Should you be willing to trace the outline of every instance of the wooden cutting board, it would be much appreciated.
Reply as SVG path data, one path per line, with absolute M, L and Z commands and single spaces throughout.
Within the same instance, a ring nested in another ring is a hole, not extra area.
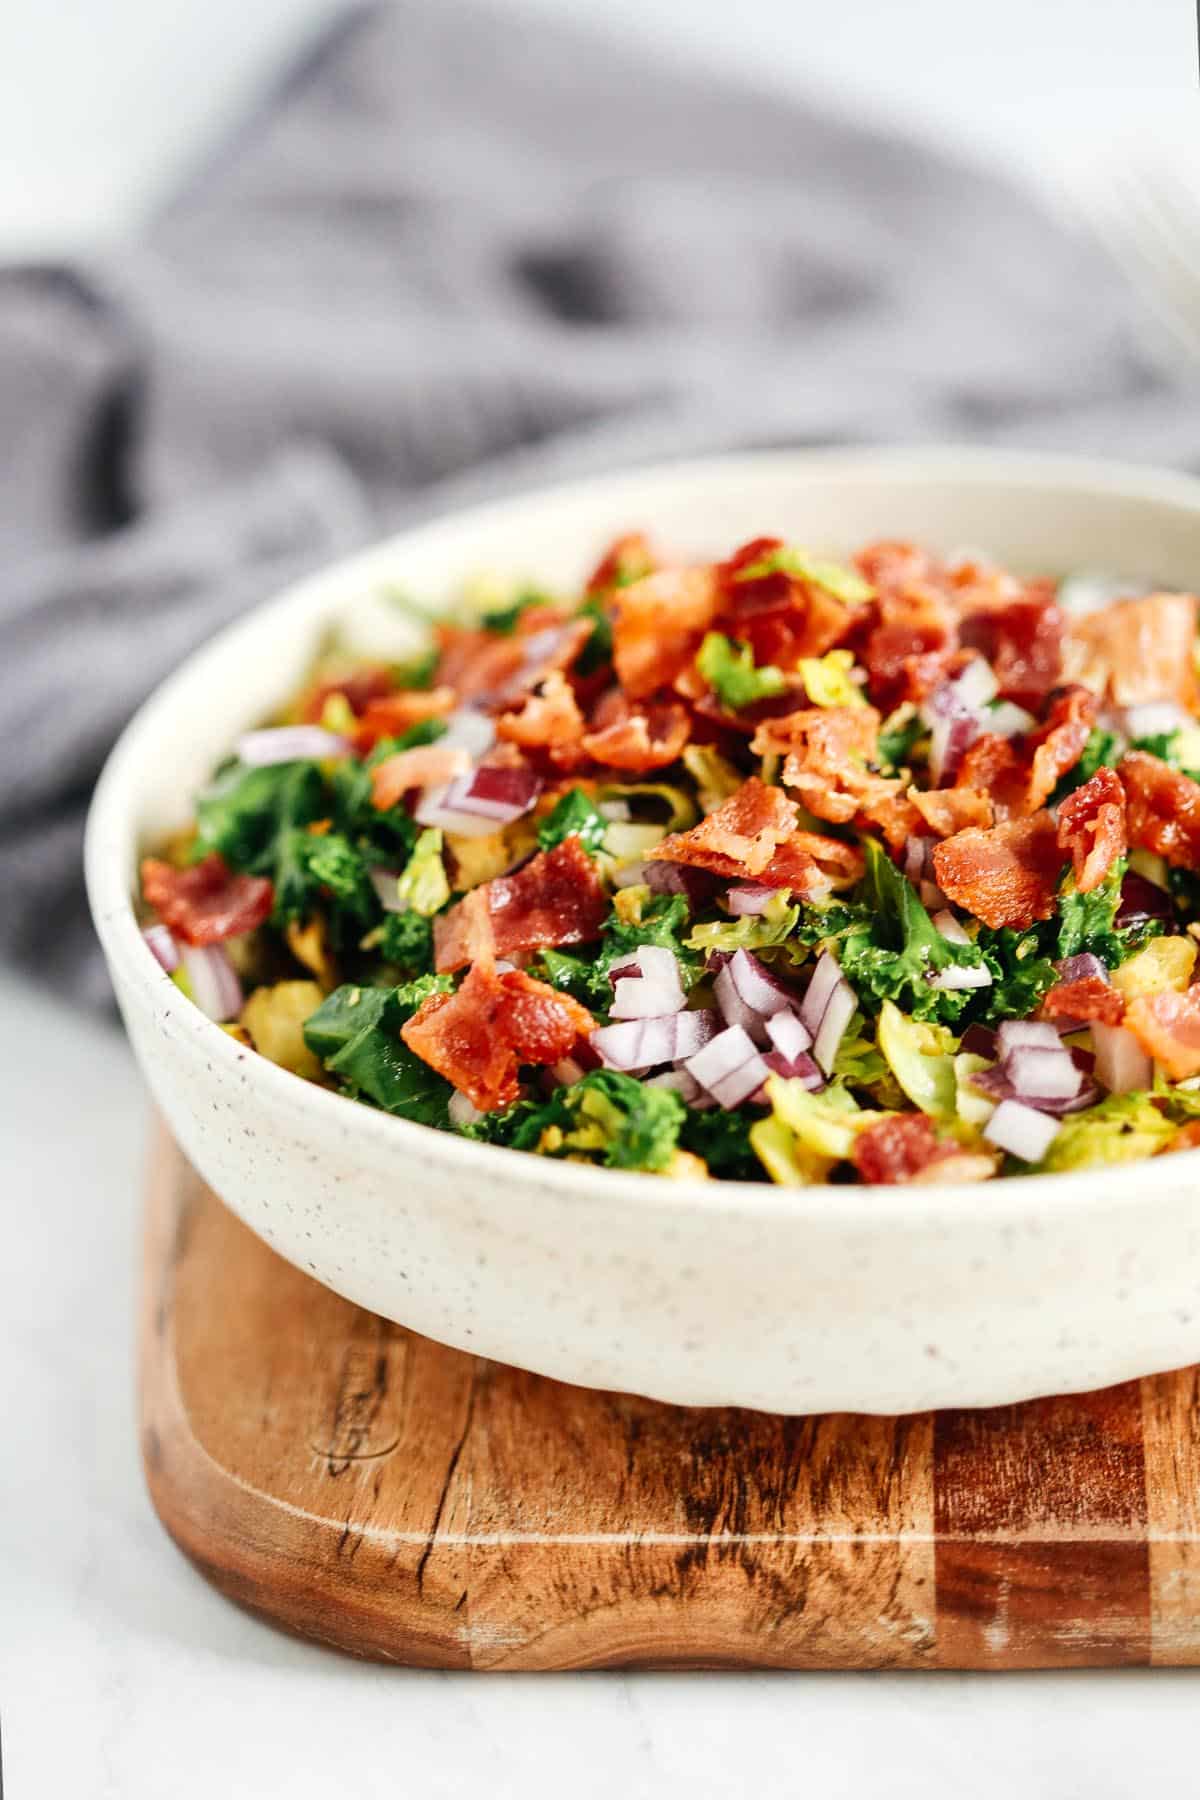
M 1002 1668 L 1200 1662 L 1200 1390 L 1195 1369 L 1084 1395 L 991 1410 L 888 1419 L 846 1415 L 796 1419 L 729 1410 L 690 1410 L 560 1384 L 443 1348 L 350 1305 L 283 1262 L 225 1210 L 164 1133 L 155 1149 L 150 1186 L 142 1354 L 142 1448 L 152 1500 L 175 1541 L 222 1593 L 291 1630 L 362 1656 L 443 1668 L 527 1670 L 619 1666 Z

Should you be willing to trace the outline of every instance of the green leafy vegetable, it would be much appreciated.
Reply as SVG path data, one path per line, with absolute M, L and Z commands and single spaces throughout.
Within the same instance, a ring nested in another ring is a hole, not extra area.
M 878 1024 L 878 1044 L 900 1087 L 912 1103 L 930 1116 L 945 1120 L 954 1118 L 956 1109 L 956 1089 L 953 1057 L 956 1041 L 946 1028 L 906 1017 L 891 1001 L 884 1001 Z
M 609 1070 L 591 1071 L 572 1087 L 562 1087 L 546 1102 L 519 1102 L 502 1113 L 488 1115 L 465 1128 L 467 1136 L 554 1156 L 581 1158 L 615 1168 L 653 1172 L 664 1168 L 674 1155 L 687 1112 L 681 1099 L 673 1091 L 647 1086 L 625 1074 Z
M 234 869 L 260 874 L 273 874 L 283 836 L 291 829 L 305 826 L 323 817 L 328 804 L 326 783 L 317 762 L 301 761 L 250 769 L 235 761 L 224 768 L 196 801 L 197 836 L 195 849 L 196 859 L 217 850 Z
M 431 968 L 433 953 L 432 921 L 414 909 L 401 913 L 389 913 L 385 917 L 373 946 L 384 962 L 414 976 L 425 974 Z
M 982 991 L 983 1004 L 982 1019 L 988 1023 L 998 1023 L 1007 1018 L 1025 1018 L 1037 1008 L 1043 996 L 1058 979 L 1058 974 L 1044 947 L 1044 927 L 1022 932 L 1007 928 L 997 929 L 982 927 L 976 941 L 993 976 L 993 986 Z
M 745 915 L 737 919 L 721 920 L 695 925 L 685 942 L 687 948 L 708 954 L 714 951 L 734 952 L 739 948 L 755 950 L 780 944 L 792 934 L 800 920 L 800 907 L 789 903 L 790 895 L 782 890 L 770 898 L 762 915 Z
M 1059 1172 L 1133 1161 L 1155 1154 L 1174 1134 L 1176 1126 L 1162 1114 L 1149 1095 L 1141 1092 L 1111 1096 L 1085 1111 L 1064 1118 L 1043 1162 L 1030 1172 Z
M 782 546 L 738 571 L 736 578 L 740 581 L 756 579 L 775 572 L 783 572 L 816 585 L 847 604 L 858 604 L 874 598 L 874 588 L 855 571 L 837 563 L 814 557 L 804 550 L 790 546 Z
M 450 888 L 442 861 L 443 836 L 440 829 L 433 828 L 422 831 L 397 885 L 398 898 L 408 908 L 428 917 L 440 910 L 450 898 Z
M 761 1179 L 761 1169 L 749 1136 L 755 1117 L 744 1109 L 728 1111 L 715 1107 L 707 1110 L 687 1111 L 680 1135 L 680 1147 L 702 1158 L 714 1177 L 735 1180 Z
M 916 710 L 908 706 L 899 709 L 884 722 L 878 737 L 878 752 L 880 763 L 885 769 L 896 770 L 907 766 L 915 746 L 927 733 L 928 729 Z
M 700 672 L 727 708 L 736 711 L 759 700 L 780 693 L 786 685 L 782 671 L 772 665 L 756 668 L 750 646 L 736 642 L 718 632 L 708 632 L 695 659 Z
M 916 1020 L 953 1024 L 962 1017 L 977 990 L 942 990 L 932 985 L 934 975 L 951 965 L 975 967 L 985 960 L 976 945 L 950 945 L 933 924 L 912 885 L 875 841 L 866 837 L 862 845 L 868 863 L 859 906 L 842 909 L 852 922 L 835 943 L 840 965 L 865 1011 L 876 1012 L 889 999 Z M 829 908 L 828 917 L 836 917 L 836 908 Z
M 1121 755 L 1121 748 L 1114 734 L 1094 727 L 1090 733 L 1079 761 L 1061 777 L 1050 798 L 1048 805 L 1056 806 L 1070 793 L 1090 779 L 1101 766 L 1115 766 Z
M 537 829 L 538 844 L 543 851 L 550 850 L 570 835 L 578 835 L 584 849 L 591 855 L 603 848 L 608 823 L 581 789 L 577 787 L 569 790 L 557 803 L 549 815 L 540 822 Z
M 397 1032 L 411 1010 L 400 1001 L 397 990 L 348 986 L 337 989 L 307 1021 L 303 1029 L 306 1044 L 349 1090 L 392 1114 L 444 1129 L 449 1125 L 448 1104 L 452 1091 L 450 1085 L 405 1046 Z
M 1087 894 L 1078 892 L 1071 872 L 1064 877 L 1059 896 L 1058 958 L 1065 958 L 1086 952 L 1100 957 L 1110 969 L 1117 966 L 1152 938 L 1162 934 L 1163 922 L 1151 919 L 1118 931 L 1114 922 L 1121 903 L 1121 887 L 1127 865 L 1125 858 L 1116 861 L 1101 884 Z

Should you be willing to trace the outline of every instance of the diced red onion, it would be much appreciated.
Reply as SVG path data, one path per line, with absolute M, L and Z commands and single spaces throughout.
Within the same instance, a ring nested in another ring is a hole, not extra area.
M 683 894 L 692 907 L 705 904 L 717 891 L 721 884 L 721 878 L 706 870 L 652 859 L 647 861 L 645 879 L 652 891 L 661 894 Z
M 644 944 L 637 947 L 631 959 L 636 965 L 642 977 L 649 981 L 655 981 L 681 988 L 678 960 L 668 947 L 651 944 Z
M 761 916 L 765 911 L 778 890 L 753 884 L 738 884 L 730 887 L 726 895 L 726 902 L 728 909 L 733 916 Z
M 1046 1099 L 1071 1099 L 1079 1093 L 1083 1079 L 1068 1053 L 1060 1048 L 1048 1049 L 1031 1046 L 1021 1046 L 1005 1057 L 1004 1072 L 1019 1097 L 1031 1101 Z
M 629 803 L 621 798 L 599 803 L 597 810 L 604 819 L 610 822 L 628 822 L 631 817 Z
M 832 1075 L 835 1059 L 843 1036 L 857 1008 L 857 996 L 845 980 L 840 980 L 828 1000 L 820 1026 L 815 1034 L 812 1055 L 826 1076 Z
M 452 1122 L 459 1127 L 471 1124 L 483 1116 L 463 1092 L 456 1090 L 452 1094 L 447 1104 L 447 1111 Z
M 1059 1130 L 1058 1122 L 1017 1100 L 1005 1099 L 998 1105 L 983 1129 L 983 1136 L 1002 1150 L 1030 1164 L 1039 1162 L 1045 1157 Z
M 484 712 L 474 707 L 464 706 L 452 714 L 447 721 L 445 731 L 437 741 L 443 747 L 462 748 L 475 760 L 482 756 L 495 744 L 495 726 L 493 720 Z
M 243 995 L 240 982 L 224 944 L 205 946 L 181 945 L 181 957 L 195 1003 L 212 1020 L 221 1024 L 237 1017 L 243 1006 Z
M 1090 1028 L 1094 1051 L 1094 1066 L 1096 1078 L 1109 1093 L 1120 1094 L 1149 1089 L 1153 1082 L 1153 1062 L 1128 1028 L 1093 1021 Z
M 686 1002 L 677 980 L 666 980 L 651 978 L 623 978 L 616 981 L 609 1016 L 616 1020 L 657 1019 L 683 1010 Z
M 695 1110 L 711 1109 L 717 1103 L 684 1067 L 662 1072 L 644 1082 L 647 1087 L 663 1088 L 678 1093 L 688 1107 Z
M 599 1055 L 604 1066 L 627 1072 L 634 1072 L 674 1061 L 676 1034 L 673 1015 L 665 1018 L 625 1020 L 605 1026 L 592 1033 L 589 1042 Z
M 473 812 L 469 813 L 449 803 L 451 792 L 459 783 L 451 783 L 425 790 L 414 812 L 415 821 L 422 826 L 437 828 L 453 835 L 468 837 L 491 835 L 497 831 L 497 820 Z
M 735 1105 L 740 1102 L 723 1100 L 719 1089 L 729 1082 L 742 1068 L 757 1071 L 746 1087 L 744 1097 L 755 1091 L 765 1077 L 765 1067 L 749 1035 L 739 1026 L 734 1025 L 719 1032 L 697 1052 L 685 1061 L 684 1067 L 703 1087 L 724 1105 Z
M 408 903 L 399 897 L 398 888 L 400 878 L 399 873 L 378 868 L 372 868 L 367 872 L 383 911 L 390 913 L 400 913 L 408 910 Z
M 968 1077 L 970 1085 L 997 1102 L 1009 1099 L 1018 1099 L 1039 1111 L 1056 1116 L 1063 1116 L 1084 1110 L 1098 1100 L 1100 1090 L 1089 1074 L 1084 1076 L 1077 1093 L 1064 1097 L 1034 1096 L 1018 1089 L 1007 1072 L 1007 1065 L 999 1065 L 972 1074 Z
M 1007 738 L 1027 733 L 1035 728 L 1037 722 L 1033 715 L 1012 701 L 1005 701 L 988 709 L 984 715 L 983 723 L 986 731 L 994 735 Z
M 180 961 L 179 947 L 168 927 L 159 922 L 144 929 L 142 934 L 143 938 L 162 970 L 168 974 L 172 973 L 178 968 Z
M 722 1016 L 727 1025 L 742 1028 L 756 1043 L 766 1042 L 765 1023 L 761 1015 L 741 997 L 735 984 L 728 962 L 718 971 L 713 984 L 713 992 Z
M 802 1087 L 809 1091 L 818 1091 L 826 1087 L 825 1079 L 815 1061 L 806 1052 L 790 1059 L 777 1050 L 766 1053 L 763 1059 L 771 1072 L 788 1079 L 798 1081 Z
M 1019 1021 L 1008 1020 L 1001 1023 L 997 1030 L 997 1045 L 1000 1055 L 1005 1058 L 1016 1048 L 1028 1046 L 1056 1050 L 1060 1048 L 1059 1034 L 1055 1026 L 1049 1022 L 1029 1020 Z
M 993 701 L 998 691 L 998 681 L 990 664 L 982 656 L 975 656 L 949 685 L 959 709 L 973 712 Z
M 675 1033 L 674 1056 L 676 1060 L 687 1059 L 695 1054 L 716 1035 L 721 1028 L 721 1023 L 718 1013 L 710 1008 L 679 1012 L 675 1017 Z
M 1065 984 L 1087 979 L 1098 979 L 1107 983 L 1109 979 L 1109 972 L 1104 962 L 1096 955 L 1089 953 L 1081 953 L 1055 964 L 1058 974 Z
M 1127 872 L 1122 881 L 1120 903 L 1114 922 L 1118 930 L 1150 920 L 1172 921 L 1174 915 L 1170 894 L 1136 872 Z
M 934 840 L 929 837 L 909 837 L 906 844 L 903 867 L 906 877 L 916 885 L 929 871 Z
M 236 740 L 235 751 L 238 758 L 246 767 L 264 767 L 287 762 L 306 760 L 321 760 L 347 755 L 352 747 L 346 738 L 316 725 L 293 726 L 258 730 L 245 733 Z
M 1197 722 L 1181 707 L 1172 701 L 1139 703 L 1126 709 L 1124 716 L 1125 728 L 1130 738 L 1139 739 L 1161 735 L 1168 735 L 1180 730 L 1193 727 Z
M 832 952 L 825 952 L 819 958 L 799 1010 L 799 1016 L 811 1035 L 815 1038 L 820 1027 L 828 1002 L 842 978 L 840 966 Z
M 439 828 L 456 835 L 471 836 L 489 835 L 526 814 L 532 806 L 540 788 L 540 777 L 525 765 L 482 767 L 441 787 L 427 789 L 413 815 L 420 825 Z
M 947 941 L 960 945 L 970 944 L 972 940 L 962 925 L 948 909 L 942 909 L 933 915 L 932 922 L 939 932 Z
M 708 1086 L 708 1091 L 723 1109 L 731 1110 L 758 1095 L 770 1071 L 763 1058 L 756 1052 L 749 1061 Z
M 980 732 L 979 720 L 973 715 L 953 714 L 936 718 L 931 730 L 929 754 L 929 769 L 934 785 L 940 787 L 951 783 L 966 751 Z
M 936 975 L 930 985 L 941 991 L 963 991 L 983 988 L 992 985 L 993 977 L 987 965 L 972 966 L 951 964 Z
M 962 1036 L 959 1047 L 961 1053 L 966 1053 L 991 1059 L 997 1055 L 997 1042 L 996 1033 L 992 1028 L 976 1023 L 969 1026 Z
M 574 1057 L 565 1057 L 555 1064 L 550 1071 L 557 1085 L 573 1085 L 583 1078 L 585 1071 L 582 1066 Z
M 812 1042 L 811 1034 L 795 1013 L 786 1008 L 777 1012 L 766 1020 L 766 1033 L 775 1049 L 785 1058 L 793 1061 L 811 1048 Z
M 796 996 L 788 987 L 776 978 L 758 958 L 744 948 L 738 948 L 726 967 L 742 1001 L 763 1017 L 770 1017 L 784 1008 L 794 1005 Z

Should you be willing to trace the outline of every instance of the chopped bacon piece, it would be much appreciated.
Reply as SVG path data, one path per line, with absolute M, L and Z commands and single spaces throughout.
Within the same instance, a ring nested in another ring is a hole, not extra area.
M 1183 991 L 1165 991 L 1154 994 L 1137 996 L 1128 1003 L 1124 1022 L 1148 1055 L 1161 1064 L 1170 1080 L 1183 1081 L 1200 1073 L 1200 986 L 1193 986 Z
M 989 795 L 971 785 L 961 786 L 957 783 L 953 788 L 921 790 L 914 787 L 908 790 L 909 801 L 927 826 L 939 837 L 946 838 L 971 827 L 986 828 L 994 823 L 995 811 Z
M 761 722 L 751 745 L 760 755 L 775 750 L 787 751 L 782 775 L 785 783 L 816 817 L 843 824 L 857 816 L 878 825 L 890 843 L 901 844 L 921 823 L 904 795 L 902 780 L 883 778 L 869 766 L 877 759 L 879 715 L 872 707 L 807 708 Z
M 1057 830 L 1059 847 L 1071 854 L 1076 887 L 1082 893 L 1092 891 L 1104 880 L 1113 864 L 1126 850 L 1126 808 L 1125 791 L 1116 771 L 1102 766 L 1092 778 L 1066 797 L 1058 807 Z
M 646 536 L 638 531 L 620 536 L 610 545 L 591 574 L 586 585 L 586 594 L 592 597 L 601 595 L 613 588 L 625 587 L 655 571 L 659 562 Z
M 381 739 L 401 735 L 418 723 L 428 719 L 445 717 L 456 708 L 457 698 L 454 689 L 447 685 L 423 691 L 414 690 L 392 693 L 368 700 L 360 716 L 355 736 L 356 746 L 361 753 L 369 752 Z
M 822 587 L 781 569 L 749 577 L 744 572 L 784 547 L 781 539 L 760 538 L 741 546 L 716 572 L 720 590 L 720 627 L 750 645 L 756 664 L 793 669 L 801 657 L 819 656 L 843 641 L 858 621 L 858 609 L 844 604 Z
M 1121 992 L 1097 975 L 1069 981 L 1060 982 L 1045 995 L 1041 1009 L 1041 1017 L 1083 1021 L 1096 1021 L 1112 1025 L 1120 1024 L 1124 1016 L 1125 1002 Z
M 1169 1152 L 1185 1150 L 1200 1147 L 1200 1120 L 1193 1120 L 1180 1128 L 1165 1148 Z
M 729 877 L 761 876 L 767 868 L 777 847 L 797 832 L 798 817 L 796 804 L 785 796 L 781 789 L 767 786 L 756 777 L 749 777 L 733 795 L 692 829 L 666 837 L 651 853 L 651 859 L 698 866 Z
M 488 630 L 441 625 L 435 629 L 441 652 L 436 672 L 437 684 L 453 687 L 460 700 L 492 698 L 510 700 L 541 682 L 551 671 L 568 669 L 592 634 L 592 620 L 565 617 L 561 608 L 538 607 L 523 614 L 512 636 L 500 636 Z
M 676 760 L 689 740 L 691 729 L 690 717 L 685 707 L 676 702 L 661 702 L 634 709 L 626 701 L 620 710 L 622 715 L 587 733 L 582 740 L 583 751 L 598 763 L 638 774 L 663 768 Z
M 1200 868 L 1200 785 L 1148 753 L 1134 750 L 1124 757 L 1117 771 L 1126 794 L 1128 839 L 1130 844 L 1156 852 L 1174 866 L 1192 869 Z
M 881 598 L 902 593 L 915 584 L 943 588 L 947 578 L 943 566 L 926 550 L 906 541 L 882 540 L 865 547 L 856 554 L 853 561 L 866 580 L 874 587 Z
M 471 755 L 461 747 L 446 747 L 436 743 L 396 752 L 372 768 L 370 774 L 373 805 L 380 810 L 387 810 L 397 805 L 408 790 L 437 786 L 467 772 L 471 766 Z
M 574 834 L 550 850 L 539 854 L 515 873 L 493 879 L 434 920 L 435 966 L 440 973 L 458 969 L 471 959 L 473 917 L 469 903 L 483 892 L 492 926 L 495 955 L 507 958 L 512 952 L 591 941 L 597 937 L 610 908 L 593 863 Z
M 174 934 L 193 946 L 209 945 L 249 932 L 263 923 L 271 913 L 274 897 L 272 884 L 269 879 L 233 872 L 216 851 L 190 867 L 181 870 L 151 857 L 143 860 L 140 873 L 143 896 Z
M 1002 697 L 1036 708 L 1047 693 L 1062 680 L 1065 617 L 1055 602 L 1052 583 L 1031 583 L 1013 598 L 1003 590 L 963 595 L 964 612 L 960 628 L 962 643 L 981 651 L 993 667 Z
M 1199 698 L 1193 664 L 1193 652 L 1197 626 L 1197 597 L 1187 593 L 1157 593 L 1138 599 L 1120 600 L 1072 622 L 1065 649 L 1066 668 L 1070 676 L 1115 705 L 1124 707 L 1152 701 L 1171 700 L 1194 712 Z
M 1000 821 L 1019 816 L 1024 812 L 1028 780 L 1026 766 L 1011 740 L 992 733 L 984 733 L 966 748 L 953 785 L 956 790 L 971 791 L 985 795 L 990 802 L 996 819 Z
M 778 846 L 767 865 L 754 878 L 759 885 L 790 890 L 797 896 L 806 899 L 818 898 L 838 887 L 846 887 L 861 879 L 865 869 L 865 860 L 861 851 L 853 844 L 806 831 L 797 831 Z
M 900 590 L 882 593 L 878 603 L 879 622 L 868 636 L 863 657 L 868 673 L 868 686 L 872 699 L 889 710 L 904 701 L 919 702 L 951 672 L 953 666 L 967 659 L 960 657 L 956 614 L 943 594 L 916 581 Z
M 1097 705 L 1094 695 L 1084 687 L 1076 685 L 1065 688 L 1054 695 L 1045 723 L 1026 738 L 1025 751 L 1031 755 L 1024 810 L 1032 813 L 1046 803 L 1061 777 L 1074 767 L 1081 757 L 1096 719 Z
M 930 1119 L 923 1112 L 886 1116 L 857 1135 L 851 1154 L 851 1160 L 865 1182 L 872 1184 L 895 1184 L 913 1181 L 934 1165 L 960 1153 L 958 1144 L 940 1141 Z
M 1045 811 L 1026 818 L 1006 821 L 987 829 L 967 829 L 937 845 L 933 852 L 934 879 L 948 898 L 993 928 L 1025 929 L 1054 912 L 1057 880 L 1065 856 L 1058 846 L 1054 821 Z
M 316 684 L 303 701 L 300 714 L 304 722 L 319 723 L 328 700 L 335 694 L 343 694 L 354 715 L 361 716 L 371 701 L 392 693 L 395 684 L 391 671 L 383 665 L 366 665 L 340 678 L 327 678 Z
M 661 570 L 614 592 L 610 603 L 613 615 L 613 660 L 622 689 L 630 699 L 645 698 L 673 682 L 693 660 L 715 616 L 717 592 L 713 571 L 708 566 Z
M 401 1029 L 401 1037 L 413 1052 L 453 1084 L 480 1111 L 509 1106 L 519 1095 L 519 1067 L 524 1064 L 551 1064 L 568 1055 L 580 1035 L 587 1035 L 595 1027 L 591 1015 L 576 1001 L 517 969 L 500 973 L 486 964 L 475 964 L 456 993 L 431 995 Z
M 536 692 L 527 696 L 519 709 L 502 714 L 496 722 L 497 736 L 526 750 L 543 750 L 554 765 L 567 770 L 577 767 L 581 759 L 581 742 L 586 728 L 573 690 L 562 673 L 556 670 L 544 680 Z

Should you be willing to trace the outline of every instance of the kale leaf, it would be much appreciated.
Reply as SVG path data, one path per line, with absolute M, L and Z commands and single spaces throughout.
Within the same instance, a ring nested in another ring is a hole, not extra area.
M 562 796 L 548 816 L 542 820 L 537 829 L 538 846 L 544 851 L 552 849 L 570 835 L 577 835 L 583 848 L 591 855 L 602 848 L 608 823 L 581 788 L 575 787 Z
M 772 665 L 756 668 L 750 646 L 733 640 L 718 632 L 708 632 L 695 659 L 697 668 L 727 708 L 734 712 L 758 700 L 780 693 L 786 684 L 781 670 Z
M 451 1085 L 408 1049 L 399 1036 L 399 1027 L 412 1012 L 411 990 L 344 986 L 331 993 L 304 1025 L 305 1044 L 353 1095 L 367 1099 L 389 1113 L 443 1129 L 449 1125 L 448 1103 L 452 1092 Z

